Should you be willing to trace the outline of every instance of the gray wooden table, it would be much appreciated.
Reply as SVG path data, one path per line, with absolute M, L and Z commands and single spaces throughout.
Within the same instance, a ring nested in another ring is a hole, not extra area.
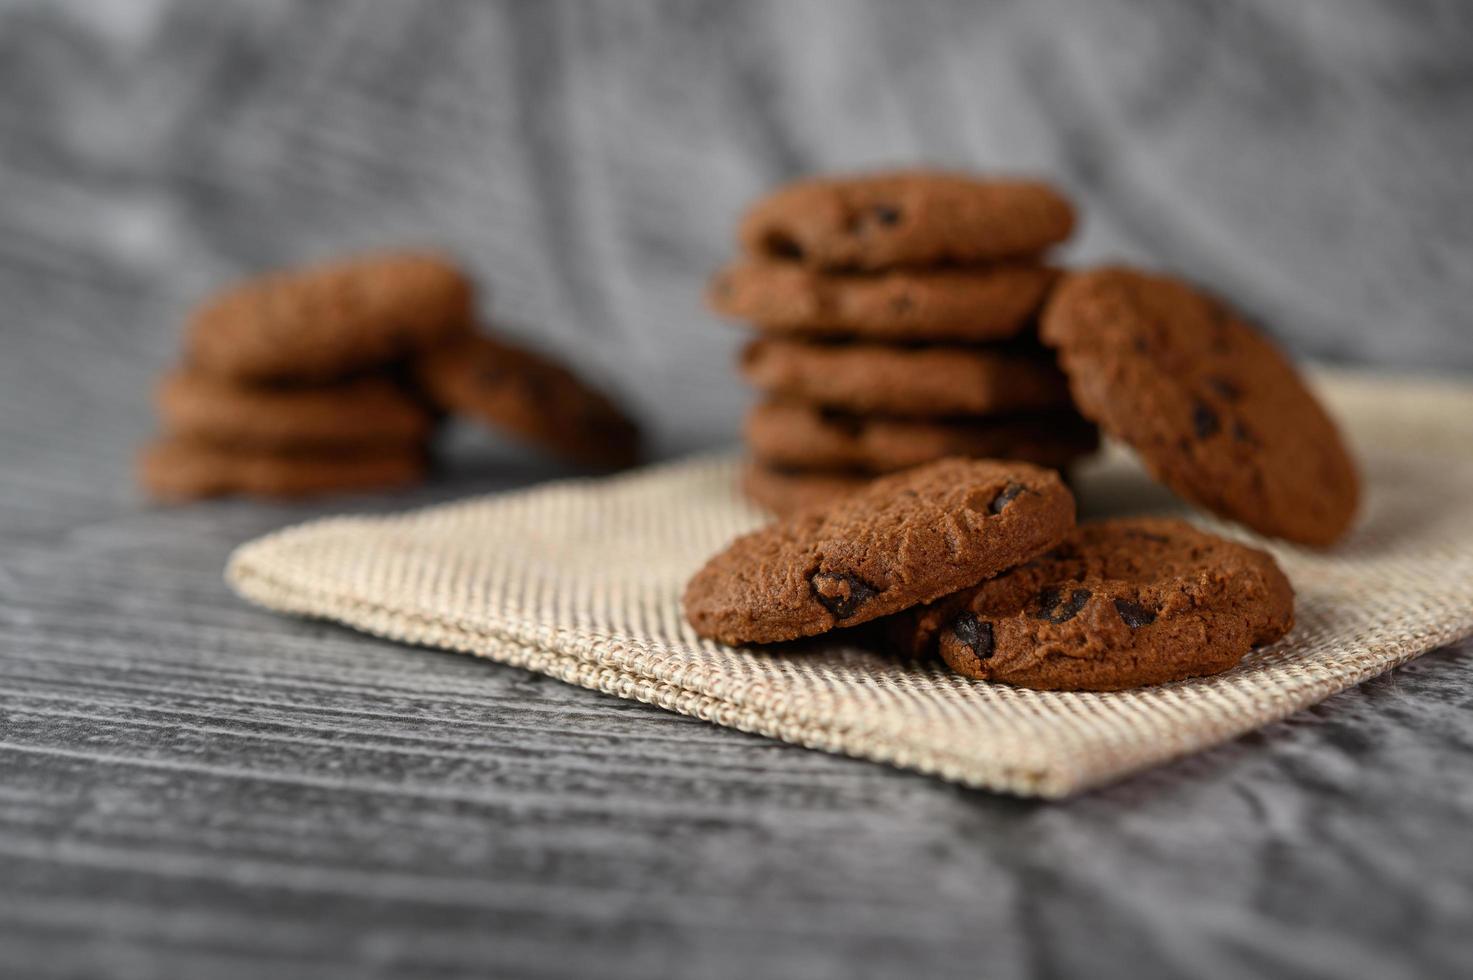
M 0 418 L 0 976 L 146 978 L 449 976 L 1247 976 L 1450 977 L 1473 961 L 1467 924 L 1473 914 L 1473 645 L 1439 651 L 1257 735 L 1066 803 L 1028 803 L 763 740 L 466 657 L 396 646 L 331 626 L 277 617 L 237 601 L 220 581 L 223 560 L 236 542 L 319 511 L 236 502 L 157 510 L 133 498 L 127 460 L 148 423 L 129 360 L 74 362 L 61 322 L 15 337 L 0 368 L 6 399 Z M 361 510 L 406 507 L 554 475 L 531 461 L 462 445 L 431 487 L 336 505 Z

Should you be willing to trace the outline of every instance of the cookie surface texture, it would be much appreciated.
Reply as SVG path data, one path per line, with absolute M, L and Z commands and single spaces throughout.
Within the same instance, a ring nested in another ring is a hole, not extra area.
M 742 472 L 741 487 L 746 497 L 759 506 L 779 516 L 784 516 L 802 508 L 830 503 L 865 486 L 875 478 L 871 475 L 821 470 L 810 471 L 786 470 L 766 465 L 757 460 L 747 460 Z
M 1180 520 L 1163 518 L 1116 519 L 1080 525 L 1060 547 L 974 588 L 897 617 L 888 626 L 899 651 L 918 656 L 933 651 L 964 676 L 1038 689 L 1110 691 L 1217 673 L 1235 666 L 1251 648 L 1282 638 L 1293 625 L 1293 592 L 1287 579 L 1268 553 L 1203 532 Z
M 1017 459 L 1059 469 L 1098 447 L 1098 435 L 1093 426 L 1072 412 L 987 419 L 912 420 L 836 412 L 801 402 L 770 400 L 755 406 L 746 419 L 745 436 L 752 454 L 770 465 L 799 469 L 843 469 L 874 473 L 893 472 L 955 455 L 982 458 Z
M 762 643 L 789 640 L 867 621 L 930 600 L 1029 559 L 1061 541 L 1074 524 L 1074 500 L 1055 473 L 1025 464 L 951 459 L 877 481 L 827 507 L 804 510 L 737 539 L 694 575 L 684 593 L 684 609 L 697 634 L 729 643 Z
M 396 382 L 384 377 L 367 377 L 314 387 L 274 387 L 241 385 L 198 372 L 178 370 L 162 379 L 155 391 L 155 400 L 163 426 L 172 436 L 220 445 L 289 450 L 317 447 L 393 446 L 422 443 L 432 431 L 431 413 Z
M 1352 523 L 1359 502 L 1359 473 L 1336 427 L 1285 355 L 1263 334 L 1222 303 L 1171 277 L 1114 266 L 1071 275 L 1061 284 L 1046 308 L 1041 329 L 1043 341 L 1056 349 L 1080 412 L 1135 449 L 1155 477 L 1189 500 L 1262 533 L 1322 547 L 1338 540 Z
M 820 338 L 856 338 L 893 343 L 936 342 L 990 342 L 1010 339 L 1030 330 L 1057 272 L 1037 263 L 1009 263 L 968 268 L 910 269 L 860 275 L 822 272 L 794 262 L 744 260 L 729 265 L 713 276 L 707 291 L 707 304 L 721 315 L 750 322 L 757 331 L 766 335 Z
M 216 376 L 246 381 L 325 381 L 399 360 L 469 332 L 472 322 L 473 290 L 467 277 L 451 262 L 430 254 L 390 253 L 361 256 L 262 276 L 228 289 L 201 305 L 192 317 L 185 338 L 187 360 L 193 368 Z
M 942 171 L 909 171 L 806 179 L 785 186 L 756 202 L 740 222 L 738 236 L 747 254 L 755 258 L 798 262 L 819 268 L 865 270 L 953 263 L 966 264 L 1032 256 L 1068 238 L 1076 222 L 1073 206 L 1058 190 L 1041 180 L 995 179 Z
M 397 447 L 363 452 L 287 454 L 240 448 L 227 449 L 183 439 L 164 439 L 144 448 L 138 459 L 138 479 L 147 493 L 160 501 L 178 502 L 236 494 L 269 498 L 289 499 L 335 493 L 399 487 L 421 481 L 427 469 L 423 451 Z
M 741 355 L 740 368 L 745 379 L 756 388 L 773 395 L 847 411 L 917 417 L 991 414 L 1070 407 L 1067 381 L 1049 356 L 1040 351 L 1032 355 L 961 347 L 905 348 L 874 344 L 820 344 L 762 338 L 748 345 Z

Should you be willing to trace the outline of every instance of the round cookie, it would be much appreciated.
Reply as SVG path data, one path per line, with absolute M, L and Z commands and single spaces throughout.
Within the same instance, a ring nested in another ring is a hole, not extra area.
M 733 644 L 786 641 L 868 621 L 922 603 L 975 583 L 1041 553 L 1061 541 L 1074 525 L 1074 500 L 1055 473 L 1026 464 L 950 459 L 879 480 L 825 508 L 806 509 L 739 538 L 708 562 L 689 582 L 682 599 L 687 618 L 699 635 Z
M 171 436 L 222 446 L 275 450 L 416 445 L 425 442 L 433 428 L 430 413 L 403 388 L 385 377 L 365 377 L 318 387 L 245 386 L 187 369 L 166 375 L 155 390 L 155 400 L 163 425 Z
M 1235 666 L 1251 648 L 1282 638 L 1293 625 L 1293 591 L 1287 579 L 1268 553 L 1211 535 L 1173 518 L 1117 519 L 1082 525 L 1059 547 L 1002 575 L 886 623 L 888 633 L 902 652 L 921 656 L 937 651 L 949 666 L 965 676 L 1037 689 L 1111 691 L 1218 673 Z
M 908 269 L 861 275 L 821 272 L 797 263 L 747 260 L 736 262 L 715 274 L 707 290 L 707 303 L 719 314 L 751 322 L 758 331 L 767 335 L 856 338 L 894 343 L 927 342 L 989 342 L 1009 339 L 1029 331 L 1058 272 L 1038 263 L 1010 263 L 968 268 Z
M 866 270 L 942 264 L 968 264 L 1032 256 L 1068 238 L 1076 221 L 1071 203 L 1051 185 L 1037 180 L 982 178 L 959 173 L 915 170 L 898 172 L 807 179 L 788 184 L 755 203 L 743 217 L 737 234 L 746 252 L 756 258 L 793 261 L 819 268 Z
M 1321 547 L 1337 541 L 1348 530 L 1358 506 L 1360 478 L 1335 426 L 1283 353 L 1264 335 L 1223 304 L 1170 277 L 1109 266 L 1067 277 L 1047 306 L 1040 334 L 1056 350 L 1081 412 L 1134 448 L 1155 477 L 1180 494 L 1215 513 L 1241 522 L 1262 533 Z
M 451 263 L 436 256 L 404 253 L 365 255 L 300 269 L 269 274 L 227 289 L 198 308 L 188 327 L 185 343 L 188 363 L 200 371 L 240 381 L 325 381 L 395 361 L 468 333 L 472 323 L 473 288 L 463 273 Z
M 742 471 L 741 487 L 745 496 L 760 507 L 780 516 L 811 506 L 828 504 L 869 484 L 874 479 L 874 475 L 836 471 L 805 471 L 776 468 L 765 464 L 758 460 L 748 460 Z
M 415 365 L 415 374 L 428 396 L 445 410 L 466 414 L 581 464 L 616 469 L 636 462 L 639 455 L 639 430 L 610 399 L 549 358 L 490 337 L 474 335 L 426 354 Z
M 292 454 L 267 452 L 253 449 L 226 449 L 191 440 L 163 439 L 145 448 L 138 459 L 138 477 L 145 490 L 156 499 L 176 502 L 234 494 L 287 499 L 334 493 L 392 488 L 419 482 L 427 468 L 423 451 L 397 447 L 369 452 Z
M 825 410 L 802 402 L 770 400 L 757 405 L 746 418 L 745 437 L 752 454 L 772 466 L 802 469 L 842 469 L 873 473 L 893 472 L 952 455 L 985 458 L 1018 459 L 1057 469 L 1098 448 L 1097 430 L 1073 412 L 991 419 L 911 420 L 860 416 Z
M 959 347 L 900 348 L 876 344 L 816 344 L 790 340 L 762 339 L 750 343 L 741 355 L 740 369 L 747 382 L 768 394 L 852 412 L 921 417 L 994 414 L 1071 406 L 1067 381 L 1046 351 L 1031 354 Z

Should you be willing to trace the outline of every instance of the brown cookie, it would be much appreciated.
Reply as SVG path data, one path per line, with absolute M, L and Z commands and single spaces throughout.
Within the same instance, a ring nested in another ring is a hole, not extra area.
M 917 417 L 993 414 L 1070 407 L 1068 383 L 1049 354 L 959 347 L 904 348 L 875 344 L 817 344 L 791 340 L 761 339 L 748 345 L 741 356 L 741 372 L 749 383 L 768 394 L 852 412 Z
M 1080 411 L 1136 450 L 1155 477 L 1190 500 L 1263 533 L 1311 545 L 1328 546 L 1346 532 L 1358 507 L 1359 481 L 1356 468 L 1332 421 L 1280 349 L 1228 307 L 1173 278 L 1122 268 L 1103 268 L 1067 277 L 1048 305 L 1042 327 L 1043 340 L 1057 349 Z
M 1110 691 L 1217 673 L 1235 666 L 1250 648 L 1275 641 L 1292 628 L 1294 597 L 1289 582 L 1268 553 L 1211 535 L 1175 519 L 1137 518 L 1082 524 L 1062 545 L 993 579 L 922 608 L 902 613 L 884 625 L 900 651 L 914 656 L 937 652 L 953 669 L 969 677 L 1038 689 Z
M 150 495 L 164 501 L 181 501 L 235 494 L 273 498 L 295 498 L 344 492 L 391 488 L 414 483 L 423 478 L 426 467 L 424 452 L 412 448 L 398 447 L 352 452 L 274 453 L 257 449 L 225 448 L 185 439 L 163 439 L 145 448 L 138 460 L 139 481 Z
M 222 377 L 246 381 L 324 381 L 390 363 L 468 333 L 472 324 L 473 287 L 460 269 L 440 257 L 414 254 L 363 255 L 326 264 L 265 275 L 228 289 L 201 306 L 192 318 L 186 337 L 187 360 L 196 369 Z
M 614 469 L 635 463 L 639 455 L 639 435 L 637 427 L 610 399 L 549 358 L 490 337 L 472 336 L 429 353 L 416 363 L 416 375 L 429 397 L 445 410 L 466 414 L 581 464 Z
M 421 444 L 429 437 L 433 424 L 429 411 L 402 387 L 385 377 L 365 377 L 329 385 L 309 387 L 248 386 L 187 369 L 166 375 L 156 389 L 155 399 L 164 428 L 171 436 L 220 446 L 272 450 L 404 446 Z
M 748 460 L 742 472 L 741 485 L 743 492 L 751 501 L 779 516 L 784 516 L 805 507 L 828 504 L 867 485 L 875 479 L 874 475 L 839 471 L 807 471 L 783 469 L 769 466 L 757 460 Z
M 1012 263 L 966 268 L 909 269 L 870 274 L 843 274 L 818 271 L 798 263 L 747 260 L 734 263 L 714 275 L 707 293 L 708 304 L 720 314 L 749 321 L 763 334 L 829 338 L 850 337 L 894 343 L 923 342 L 984 342 L 1004 340 L 1029 332 L 1057 272 L 1037 263 Z
M 1072 412 L 990 419 L 911 420 L 865 416 L 829 411 L 802 402 L 771 400 L 757 405 L 746 418 L 745 435 L 751 453 L 772 466 L 806 469 L 844 469 L 875 473 L 892 472 L 953 455 L 984 458 L 1018 459 L 1058 469 L 1097 448 L 1098 437 L 1094 427 Z
M 762 643 L 789 640 L 867 621 L 920 604 L 979 581 L 1041 553 L 1061 541 L 1074 525 L 1074 500 L 1055 473 L 1025 464 L 951 459 L 875 481 L 826 508 L 807 509 L 737 539 L 691 578 L 683 598 L 686 616 L 699 635 L 730 643 Z
M 1076 221 L 1072 204 L 1051 185 L 1037 180 L 991 179 L 956 173 L 917 170 L 901 172 L 807 179 L 788 184 L 755 203 L 741 221 L 738 238 L 752 257 L 800 262 L 817 268 L 868 270 L 953 263 L 966 264 L 1032 256 L 1068 238 Z

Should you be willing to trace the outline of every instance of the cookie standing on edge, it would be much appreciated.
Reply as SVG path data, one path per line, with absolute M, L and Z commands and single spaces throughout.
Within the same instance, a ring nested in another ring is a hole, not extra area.
M 240 386 L 199 372 L 177 371 L 165 376 L 156 388 L 155 399 L 161 421 L 170 436 L 211 443 L 220 447 L 243 447 L 267 450 L 420 445 L 429 437 L 433 425 L 429 411 L 399 385 L 385 377 L 366 377 L 338 383 L 311 387 Z
M 274 381 L 317 382 L 336 379 L 409 356 L 470 332 L 472 324 L 473 291 L 469 279 L 451 262 L 433 255 L 393 253 L 361 256 L 255 278 L 225 291 L 199 308 L 189 324 L 185 341 L 187 362 L 195 369 L 225 378 L 249 382 Z
M 805 469 L 818 468 L 856 470 L 873 473 L 892 472 L 950 456 L 1019 459 L 1059 469 L 1098 447 L 1098 436 L 1094 427 L 1072 412 L 971 420 L 944 419 L 918 420 L 852 415 L 791 401 L 769 400 L 754 407 L 747 417 L 744 432 L 753 455 L 770 464 Z
M 772 395 L 851 412 L 918 417 L 1003 414 L 1028 410 L 1062 409 L 1071 407 L 1067 381 L 1048 352 L 993 351 L 962 347 L 905 348 L 876 344 L 821 344 L 779 339 L 759 339 L 746 346 L 740 358 L 741 373 L 753 387 Z
M 904 266 L 977 263 L 1036 255 L 1070 236 L 1075 222 L 1074 208 L 1062 194 L 1047 183 L 1035 180 L 982 178 L 951 172 L 917 170 L 900 172 L 804 179 L 790 184 L 756 202 L 741 221 L 737 235 L 748 254 L 756 258 L 798 262 L 818 268 L 873 270 Z
M 877 481 L 827 507 L 804 510 L 739 538 L 697 572 L 686 587 L 682 603 L 689 621 L 699 635 L 734 644 L 792 640 L 871 620 L 961 589 L 1028 559 L 1060 542 L 1074 525 L 1074 500 L 1056 473 L 1026 464 L 979 460 L 949 459 Z
M 639 457 L 639 431 L 633 422 L 607 397 L 547 357 L 479 334 L 430 352 L 415 363 L 415 375 L 431 400 L 446 410 L 463 413 L 585 465 L 614 468 L 632 465 Z
M 714 275 L 707 291 L 707 303 L 721 315 L 749 321 L 757 332 L 774 336 L 849 337 L 893 343 L 925 341 L 990 342 L 1006 340 L 1028 332 L 1058 272 L 1042 265 L 1016 262 L 971 268 L 906 269 L 859 275 L 818 271 L 797 263 L 747 260 L 731 264 Z
M 1359 500 L 1359 476 L 1334 424 L 1283 353 L 1270 340 L 1221 303 L 1172 278 L 1119 267 L 1108 267 L 1067 276 L 1045 308 L 1040 334 L 1045 343 L 1055 348 L 1080 411 L 1136 450 L 1152 473 L 1170 488 L 1206 508 L 1265 534 L 1324 547 L 1338 540 L 1352 524 Z
M 1174 518 L 1117 519 L 1081 525 L 1064 543 L 1042 556 L 968 590 L 898 616 L 884 624 L 900 651 L 916 655 L 937 651 L 950 667 L 969 677 L 1038 689 L 1111 691 L 1222 672 L 1236 665 L 1251 648 L 1281 639 L 1293 626 L 1293 591 L 1286 577 L 1266 552 L 1210 535 Z

